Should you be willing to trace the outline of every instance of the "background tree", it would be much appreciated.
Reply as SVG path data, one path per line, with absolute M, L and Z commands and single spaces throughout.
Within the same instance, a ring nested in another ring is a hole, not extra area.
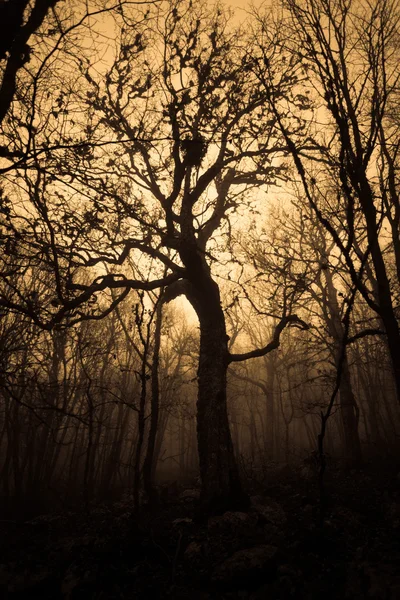
M 389 275 L 398 235 L 395 215 L 398 198 L 388 191 L 395 172 L 389 167 L 393 161 L 385 151 L 389 146 L 392 159 L 396 156 L 396 144 L 391 136 L 393 131 L 393 111 L 397 101 L 398 63 L 397 57 L 398 37 L 398 11 L 396 2 L 366 2 L 311 0 L 300 2 L 290 0 L 282 4 L 285 10 L 285 24 L 292 31 L 295 44 L 281 40 L 286 51 L 290 46 L 293 59 L 301 63 L 305 77 L 302 96 L 314 99 L 314 121 L 310 123 L 306 134 L 314 142 L 315 149 L 308 157 L 314 161 L 314 168 L 309 169 L 310 161 L 303 157 L 299 144 L 305 144 L 289 131 L 296 107 L 293 103 L 283 111 L 273 99 L 273 88 L 270 87 L 269 103 L 286 140 L 308 200 L 321 224 L 329 233 L 345 259 L 352 282 L 368 305 L 379 317 L 384 327 L 396 385 L 400 390 L 400 336 L 395 303 L 397 284 L 393 285 Z M 332 181 L 337 181 L 338 211 L 335 216 L 320 204 L 319 198 L 326 198 Z M 362 277 L 358 272 L 360 265 L 367 263 Z M 385 243 L 386 232 L 393 234 L 389 244 Z M 393 177 L 380 177 L 380 173 L 391 171 Z M 373 273 L 373 281 L 369 281 L 368 273 Z
M 289 209 L 280 209 L 272 218 L 271 231 L 258 237 L 250 251 L 260 271 L 281 280 L 280 286 L 286 290 L 286 295 L 292 294 L 295 311 L 302 314 L 306 321 L 315 325 L 311 330 L 314 338 L 319 338 L 320 357 L 325 356 L 325 365 L 330 361 L 337 370 L 341 352 L 344 329 L 342 321 L 351 291 L 351 282 L 346 279 L 346 269 L 341 256 L 335 256 L 332 251 L 335 246 L 329 235 L 316 218 L 311 208 L 303 200 L 294 198 Z M 359 412 L 353 391 L 348 358 L 344 357 L 339 395 L 340 409 L 344 438 L 344 454 L 349 465 L 360 464 L 361 458 L 361 449 L 358 430 L 358 420 Z M 280 288 L 275 284 L 273 290 Z M 302 361 L 299 357 L 298 364 Z

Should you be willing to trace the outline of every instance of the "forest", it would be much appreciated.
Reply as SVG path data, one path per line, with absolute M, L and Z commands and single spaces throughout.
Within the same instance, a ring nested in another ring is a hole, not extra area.
M 400 3 L 396 0 L 284 0 L 254 4 L 197 0 L 0 0 L 0 591 L 5 598 L 80 599 L 159 598 L 212 600 L 226 598 L 396 600 L 400 595 Z

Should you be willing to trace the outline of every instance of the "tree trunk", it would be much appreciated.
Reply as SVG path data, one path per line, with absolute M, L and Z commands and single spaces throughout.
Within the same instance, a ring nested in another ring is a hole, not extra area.
M 344 433 L 345 457 L 345 461 L 347 465 L 352 467 L 362 462 L 362 453 L 358 427 L 358 408 L 353 392 L 347 356 L 345 356 L 342 363 L 342 369 L 339 392 L 340 396 L 341 419 Z M 334 346 L 333 351 L 336 368 L 339 368 L 340 357 L 342 352 L 342 348 L 344 329 L 341 318 L 337 295 L 337 291 L 334 285 L 332 274 L 327 268 L 324 272 L 327 286 L 327 296 L 329 311 L 326 315 L 326 319 L 329 331 L 334 341 Z M 329 258 L 324 255 L 325 260 Z
M 359 191 L 359 197 L 366 221 L 368 241 L 377 284 L 377 294 L 379 306 L 379 313 L 386 332 L 388 346 L 396 388 L 398 401 L 400 402 L 400 331 L 393 304 L 393 300 L 391 287 L 382 251 L 380 246 L 378 232 L 379 228 L 377 224 L 380 221 L 374 203 L 373 193 L 369 184 L 366 174 L 362 172 L 359 183 L 356 177 L 353 183 Z
M 267 356 L 266 359 L 267 384 L 264 389 L 265 399 L 266 423 L 266 446 L 265 448 L 267 460 L 274 461 L 275 435 L 275 422 L 274 391 L 275 377 L 273 359 L 271 356 Z
M 134 484 L 133 489 L 134 507 L 135 511 L 139 511 L 140 500 L 141 478 L 142 471 L 141 464 L 141 460 L 145 434 L 145 412 L 147 391 L 146 376 L 146 369 L 145 356 L 142 360 L 141 379 L 141 390 L 138 417 L 138 432 L 135 452 L 134 465 Z
M 202 483 L 201 499 L 203 506 L 217 512 L 222 510 L 242 506 L 244 498 L 234 454 L 227 412 L 226 380 L 227 374 L 227 339 L 221 306 L 219 308 L 222 318 L 217 329 L 211 314 L 201 319 L 201 335 L 198 374 L 197 430 L 200 471 Z
M 202 483 L 200 503 L 206 513 L 220 513 L 230 509 L 245 508 L 248 504 L 248 499 L 242 488 L 234 453 L 227 411 L 227 391 L 228 341 L 223 310 L 221 305 L 218 286 L 204 268 L 191 286 L 188 296 L 198 316 L 200 324 L 200 347 L 198 371 L 197 432 L 200 474 Z
M 345 460 L 347 466 L 351 467 L 360 464 L 362 460 L 362 455 L 361 446 L 358 429 L 358 408 L 356 404 L 351 384 L 350 375 L 347 357 L 344 358 L 342 369 L 342 373 L 340 385 L 340 396 L 341 418 L 343 427 L 345 448 L 346 455 Z
M 162 315 L 162 301 L 159 300 L 156 312 L 156 316 L 154 336 L 154 341 L 153 356 L 151 372 L 151 407 L 150 424 L 146 454 L 143 465 L 143 477 L 144 489 L 151 505 L 156 501 L 156 494 L 154 489 L 155 457 L 156 439 L 158 430 L 159 418 L 159 361 L 161 337 Z

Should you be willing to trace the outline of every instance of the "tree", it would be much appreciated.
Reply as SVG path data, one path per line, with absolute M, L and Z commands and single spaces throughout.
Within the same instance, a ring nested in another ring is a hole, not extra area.
M 48 13 L 56 4 L 60 0 L 36 0 L 33 4 L 26 0 L 16 0 L 12 2 L 1 0 L 0 5 L 0 64 L 1 68 L 0 101 L 0 125 L 7 113 L 16 94 L 18 73 L 29 60 L 32 49 L 30 40 L 40 28 Z M 1 151 L 0 156 L 8 155 L 5 147 L 1 147 Z M 29 10 L 28 15 L 24 14 Z
M 345 0 L 285 0 L 282 4 L 285 11 L 285 38 L 281 42 L 286 51 L 290 48 L 293 59 L 301 64 L 304 72 L 303 97 L 314 100 L 314 122 L 310 121 L 310 113 L 303 112 L 304 123 L 308 122 L 307 135 L 314 150 L 305 157 L 300 148 L 305 143 L 290 131 L 290 123 L 296 108 L 293 104 L 284 111 L 274 102 L 273 89 L 268 78 L 265 88 L 270 90 L 269 104 L 285 138 L 307 198 L 319 221 L 332 237 L 339 251 L 343 254 L 352 283 L 372 310 L 379 316 L 384 328 L 399 400 L 400 396 L 400 333 L 394 300 L 395 288 L 389 276 L 391 257 L 398 254 L 398 201 L 396 168 L 398 141 L 394 134 L 396 127 L 394 115 L 398 106 L 398 84 L 400 73 L 398 65 L 399 14 L 396 2 L 381 0 L 374 2 Z M 336 182 L 337 196 L 336 211 L 320 201 L 327 198 L 332 181 Z M 392 235 L 389 246 L 384 242 L 387 233 Z M 373 281 L 367 276 L 372 273 Z
M 345 267 L 342 256 L 334 253 L 335 244 L 304 199 L 300 197 L 292 200 L 292 207 L 277 214 L 272 223 L 275 234 L 259 235 L 252 252 L 259 271 L 281 280 L 286 294 L 294 304 L 293 311 L 302 314 L 304 319 L 313 324 L 311 332 L 320 339 L 320 352 L 330 358 L 336 370 L 341 356 L 344 332 L 343 319 L 348 301 L 352 291 L 351 283 L 347 280 Z M 344 450 L 348 465 L 361 464 L 361 448 L 358 430 L 358 407 L 353 392 L 348 357 L 344 356 L 339 394 L 340 412 L 344 436 Z M 264 238 L 271 243 L 270 248 Z M 279 289 L 277 283 L 273 289 Z M 324 206 L 321 199 L 320 206 Z M 357 329 L 353 324 L 352 329 Z
M 252 72 L 253 59 L 245 32 L 230 25 L 227 15 L 218 7 L 208 8 L 201 3 L 171 1 L 149 13 L 138 11 L 134 22 L 119 28 L 115 53 L 107 66 L 94 63 L 87 52 L 79 55 L 67 54 L 75 76 L 67 81 L 57 109 L 45 118 L 37 141 L 45 140 L 45 148 L 32 156 L 27 169 L 10 177 L 6 193 L 21 195 L 21 206 L 7 204 L 5 219 L 10 232 L 18 238 L 18 254 L 23 256 L 28 280 L 31 261 L 42 263 L 48 285 L 47 294 L 27 298 L 21 289 L 10 299 L 2 299 L 3 306 L 30 316 L 39 325 L 48 329 L 63 321 L 70 325 L 83 319 L 99 319 L 113 311 L 132 289 L 148 291 L 166 287 L 166 302 L 184 293 L 198 315 L 200 327 L 200 351 L 198 373 L 197 430 L 203 504 L 209 511 L 242 504 L 247 501 L 242 491 L 232 445 L 227 412 L 226 379 L 228 364 L 268 353 L 279 345 L 279 336 L 286 325 L 305 326 L 295 315 L 285 315 L 276 327 L 271 344 L 243 355 L 228 352 L 226 325 L 217 281 L 219 248 L 227 251 L 223 236 L 229 236 L 230 214 L 247 211 L 254 190 L 284 177 L 284 168 L 274 161 L 286 150 L 267 101 L 269 97 Z M 276 101 L 290 96 L 296 73 L 287 68 L 271 39 L 263 71 L 266 78 L 285 69 L 286 75 L 274 89 Z M 129 277 L 123 267 L 129 255 L 134 262 L 149 261 L 153 277 L 145 279 Z M 118 291 L 109 304 L 102 292 L 108 289 Z

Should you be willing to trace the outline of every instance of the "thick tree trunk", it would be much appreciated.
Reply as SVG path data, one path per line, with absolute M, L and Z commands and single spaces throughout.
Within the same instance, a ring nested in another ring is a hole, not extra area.
M 228 419 L 226 390 L 227 384 L 227 372 L 228 360 L 227 339 L 222 309 L 220 305 L 216 307 L 208 307 L 204 314 L 199 315 L 200 321 L 200 351 L 198 373 L 197 431 L 200 473 L 202 482 L 201 502 L 204 507 L 212 512 L 218 512 L 232 508 L 243 507 L 246 501 L 246 497 L 243 493 L 234 454 Z
M 193 279 L 187 291 L 187 295 L 197 314 L 200 325 L 200 346 L 198 372 L 197 433 L 200 475 L 202 483 L 200 503 L 205 513 L 221 513 L 226 510 L 244 508 L 248 505 L 248 497 L 243 491 L 236 462 L 228 419 L 227 402 L 228 337 L 226 331 L 225 318 L 221 304 L 218 286 L 212 279 L 207 266 L 197 264 L 197 277 Z
M 197 436 L 201 485 L 200 504 L 204 514 L 221 513 L 227 510 L 248 507 L 249 499 L 242 489 L 232 441 L 227 408 L 227 373 L 229 361 L 228 341 L 224 312 L 221 304 L 219 288 L 212 278 L 211 271 L 205 257 L 204 249 L 199 246 L 194 234 L 192 208 L 193 199 L 189 196 L 182 203 L 181 223 L 183 240 L 179 249 L 181 259 L 186 269 L 186 279 L 183 291 L 196 312 L 200 327 L 200 342 L 198 374 L 197 427 Z M 190 171 L 186 181 L 190 183 Z

